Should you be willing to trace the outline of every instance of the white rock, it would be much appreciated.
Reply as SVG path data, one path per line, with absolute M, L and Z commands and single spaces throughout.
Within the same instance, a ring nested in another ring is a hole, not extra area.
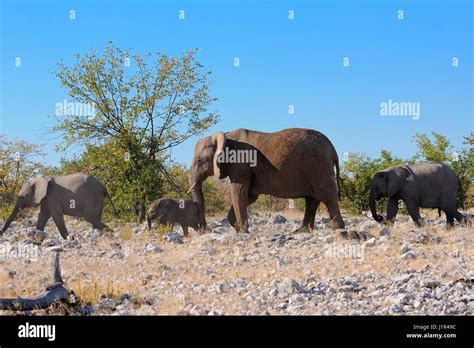
M 370 238 L 370 239 L 366 241 L 363 245 L 365 246 L 363 247 L 372 247 L 376 245 L 376 239 L 374 238 Z
M 429 288 L 435 288 L 441 285 L 441 282 L 439 280 L 435 279 L 423 279 L 421 282 L 421 286 Z
M 287 222 L 287 220 L 284 216 L 280 215 L 276 215 L 272 217 L 268 223 L 269 224 L 283 224 Z
M 404 254 L 411 250 L 410 246 L 407 244 L 403 244 L 400 249 L 401 254 Z
M 174 231 L 163 234 L 165 235 L 163 237 L 163 238 L 165 241 L 177 244 L 183 244 L 183 240 L 182 236 L 178 233 Z
M 336 235 L 332 234 L 331 235 L 324 237 L 323 242 L 327 243 L 331 243 L 335 241 L 335 236 Z
M 379 234 L 381 237 L 384 236 L 390 237 L 391 236 L 391 232 L 390 231 L 387 227 L 383 227 L 380 231 Z
M 392 314 L 397 314 L 401 312 L 402 312 L 402 307 L 397 304 L 395 304 L 389 307 L 389 314 L 394 315 Z
M 161 253 L 164 251 L 159 247 L 157 246 L 152 243 L 145 243 L 144 248 L 145 253 Z
M 415 300 L 413 303 L 413 307 L 416 309 L 420 309 L 423 305 L 422 301 L 418 300 Z
M 414 259 L 419 255 L 415 252 L 413 251 L 409 251 L 400 256 L 400 258 L 406 260 Z

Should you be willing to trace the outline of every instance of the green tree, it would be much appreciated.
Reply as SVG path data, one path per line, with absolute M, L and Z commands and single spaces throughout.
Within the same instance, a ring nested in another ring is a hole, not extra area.
M 421 133 L 417 133 L 414 138 L 414 140 L 418 148 L 418 151 L 415 155 L 413 159 L 417 162 L 422 161 L 434 161 L 438 162 L 443 163 L 449 162 L 451 158 L 450 154 L 452 153 L 452 147 L 448 139 L 444 136 L 436 132 L 432 132 L 433 140 L 432 140 L 425 134 Z
M 15 200 L 16 196 L 22 185 L 26 181 L 37 174 L 41 173 L 45 169 L 44 162 L 45 154 L 41 146 L 29 143 L 23 140 L 8 140 L 6 136 L 0 134 L 0 205 L 7 210 L 10 210 L 11 203 Z
M 403 160 L 395 156 L 390 152 L 382 149 L 379 158 L 371 159 L 362 153 L 352 153 L 348 154 L 348 160 L 344 162 L 343 169 L 341 173 L 342 189 L 342 199 L 341 197 L 342 206 L 351 212 L 360 214 L 363 211 L 369 210 L 369 203 L 370 185 L 373 175 L 379 171 L 388 167 L 402 164 Z M 383 200 L 378 204 L 382 206 L 387 202 Z
M 119 49 L 109 42 L 102 56 L 94 49 L 82 56 L 77 55 L 75 64 L 67 67 L 64 62 L 60 62 L 55 73 L 61 84 L 68 92 L 73 101 L 92 106 L 96 113 L 92 116 L 69 112 L 64 116 L 59 114 L 54 130 L 62 134 L 61 148 L 67 148 L 74 144 L 83 144 L 86 149 L 80 159 L 63 162 L 64 170 L 82 167 L 107 182 L 118 206 L 131 207 L 139 202 L 147 203 L 162 192 L 165 178 L 172 179 L 167 173 L 165 159 L 167 150 L 184 142 L 192 136 L 200 134 L 218 121 L 218 115 L 208 108 L 217 99 L 209 95 L 209 72 L 203 71 L 203 67 L 196 59 L 197 50 L 190 50 L 179 57 L 171 57 L 159 52 L 132 56 L 130 50 Z
M 417 161 L 434 161 L 448 165 L 458 177 L 461 188 L 458 192 L 457 201 L 457 205 L 461 206 L 463 202 L 465 207 L 473 207 L 472 187 L 474 180 L 474 155 L 472 146 L 474 141 L 474 132 L 464 138 L 464 144 L 471 145 L 467 148 L 460 148 L 455 151 L 448 138 L 436 132 L 432 132 L 433 141 L 426 134 L 418 133 L 415 136 L 415 140 L 418 150 L 413 159 Z

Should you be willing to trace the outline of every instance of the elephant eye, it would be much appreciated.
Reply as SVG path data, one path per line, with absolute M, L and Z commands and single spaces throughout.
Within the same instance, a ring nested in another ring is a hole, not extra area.
M 202 162 L 199 158 L 197 161 L 198 166 L 199 165 L 203 164 L 202 163 Z

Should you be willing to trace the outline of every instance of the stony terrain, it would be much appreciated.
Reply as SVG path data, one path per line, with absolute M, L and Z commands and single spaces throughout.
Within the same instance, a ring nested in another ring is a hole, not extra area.
M 446 229 L 445 218 L 439 218 L 432 213 L 425 217 L 426 227 L 416 228 L 407 216 L 398 216 L 396 225 L 385 227 L 364 216 L 345 216 L 346 230 L 332 231 L 325 216 L 317 216 L 317 228 L 311 233 L 294 233 L 301 220 L 301 214 L 292 212 L 279 215 L 254 212 L 251 216 L 251 234 L 236 234 L 224 219 L 208 219 L 213 232 L 201 235 L 191 232 L 190 238 L 182 238 L 178 226 L 173 232 L 160 235 L 157 231 L 147 231 L 145 225 L 113 224 L 114 233 L 101 233 L 82 221 L 70 219 L 66 222 L 72 239 L 63 241 L 51 221 L 44 234 L 34 232 L 35 218 L 17 222 L 0 238 L 0 297 L 30 297 L 42 293 L 52 278 L 52 249 L 60 249 L 61 265 L 66 288 L 74 292 L 69 305 L 61 304 L 51 309 L 35 311 L 31 314 L 109 315 L 142 315 L 165 314 L 198 315 L 410 315 L 418 314 L 472 315 L 474 311 L 474 230 L 468 226 Z M 8 311 L 0 311 L 4 315 L 16 314 Z

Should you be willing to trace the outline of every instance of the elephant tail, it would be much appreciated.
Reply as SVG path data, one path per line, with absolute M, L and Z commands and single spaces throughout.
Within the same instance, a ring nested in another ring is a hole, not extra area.
M 116 216 L 120 215 L 118 213 L 118 211 L 115 206 L 110 196 L 105 188 L 104 187 L 105 195 L 108 201 L 112 207 L 114 215 Z
M 336 170 L 336 177 L 338 192 L 338 196 L 340 200 L 341 197 L 341 187 L 342 185 L 340 176 L 340 172 L 339 163 L 337 155 L 336 154 L 336 158 L 334 162 Z
M 465 196 L 464 195 L 464 191 L 462 185 L 462 184 L 459 178 L 458 179 L 458 186 L 460 191 L 461 197 L 461 206 L 464 211 L 465 209 L 464 200 Z

